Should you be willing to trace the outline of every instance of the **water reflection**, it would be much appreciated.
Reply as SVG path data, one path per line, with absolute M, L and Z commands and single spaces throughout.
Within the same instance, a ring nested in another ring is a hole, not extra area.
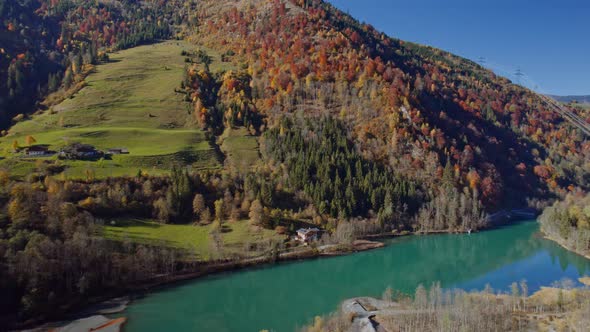
M 128 310 L 129 323 L 126 331 L 192 330 L 197 331 L 258 331 L 262 329 L 272 329 L 278 331 L 293 331 L 297 325 L 302 325 L 315 315 L 333 311 L 341 300 L 356 296 L 379 296 L 387 286 L 412 294 L 419 283 L 427 284 L 437 280 L 445 287 L 482 288 L 489 282 L 494 288 L 507 290 L 511 282 L 527 279 L 531 291 L 565 277 L 573 279 L 590 271 L 590 261 L 564 250 L 558 246 L 534 235 L 538 228 L 536 223 L 529 222 L 491 231 L 468 235 L 450 235 L 410 237 L 393 240 L 389 246 L 378 250 L 340 257 L 283 264 L 277 266 L 249 270 L 237 273 L 214 276 L 155 293 L 135 303 Z

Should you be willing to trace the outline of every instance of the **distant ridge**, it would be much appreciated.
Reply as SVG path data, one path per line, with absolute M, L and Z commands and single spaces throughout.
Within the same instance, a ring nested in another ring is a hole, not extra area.
M 573 102 L 577 102 L 581 104 L 590 104 L 590 95 L 580 95 L 576 96 L 572 95 L 568 96 L 562 96 L 550 95 L 550 97 L 560 102 L 567 103 Z

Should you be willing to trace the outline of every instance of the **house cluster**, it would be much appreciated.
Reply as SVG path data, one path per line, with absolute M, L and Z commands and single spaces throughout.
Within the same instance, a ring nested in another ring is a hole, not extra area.
M 55 154 L 55 151 L 51 151 L 49 150 L 49 146 L 45 145 L 34 145 L 24 149 L 24 152 L 25 156 L 34 157 L 49 156 Z
M 113 148 L 109 149 L 105 152 L 98 150 L 93 146 L 88 144 L 75 143 L 63 148 L 59 153 L 58 157 L 62 159 L 79 160 L 86 160 L 97 159 L 105 156 L 106 155 L 112 155 L 129 154 L 128 150 L 125 148 Z
M 75 160 L 79 160 L 96 159 L 104 156 L 104 152 L 97 150 L 94 146 L 87 144 L 74 143 L 70 145 L 63 148 L 58 154 L 58 158 L 63 159 Z
M 104 152 L 97 149 L 93 146 L 88 144 L 74 143 L 63 148 L 58 152 L 50 150 L 48 145 L 32 145 L 21 150 L 18 151 L 24 151 L 24 156 L 29 157 L 44 157 L 53 155 L 57 153 L 59 159 L 78 160 L 90 160 L 102 158 L 106 155 L 113 155 L 130 154 L 127 148 L 111 148 Z

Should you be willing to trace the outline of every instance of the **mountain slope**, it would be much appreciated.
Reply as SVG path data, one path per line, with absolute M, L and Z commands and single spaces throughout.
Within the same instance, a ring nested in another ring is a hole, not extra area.
M 309 118 L 329 114 L 344 122 L 360 153 L 367 158 L 378 161 L 404 175 L 425 183 L 430 189 L 439 188 L 443 167 L 448 163 L 454 168 L 456 186 L 477 188 L 485 204 L 491 207 L 521 201 L 525 196 L 544 197 L 553 193 L 564 194 L 574 185 L 587 189 L 590 184 L 588 159 L 590 146 L 583 136 L 547 107 L 535 94 L 485 69 L 473 62 L 440 50 L 391 38 L 343 13 L 324 1 L 314 0 L 259 0 L 186 2 L 170 1 L 164 4 L 154 1 L 143 2 L 43 1 L 38 6 L 21 0 L 3 5 L 0 12 L 11 17 L 3 22 L 1 38 L 6 67 L 0 69 L 0 124 L 5 127 L 15 115 L 34 109 L 33 101 L 55 90 L 67 89 L 86 74 L 82 68 L 97 61 L 100 52 L 113 48 L 122 48 L 164 37 L 183 30 L 194 43 L 203 43 L 222 54 L 222 61 L 233 62 L 245 69 L 237 74 L 221 77 L 228 87 L 235 88 L 230 80 L 247 83 L 246 111 L 220 109 L 211 94 L 197 98 L 198 89 L 190 91 L 194 100 L 201 102 L 198 116 L 217 132 L 227 126 L 227 119 L 243 118 L 259 132 L 262 117 L 266 128 L 276 126 L 282 116 L 299 114 Z M 222 97 L 236 101 L 241 97 L 228 91 Z M 576 110 L 583 119 L 587 117 L 583 110 Z
M 273 255 L 298 244 L 270 241 L 258 231 L 267 228 L 266 234 L 293 235 L 299 227 L 322 227 L 329 243 L 348 244 L 358 234 L 421 232 L 464 232 L 486 226 L 482 203 L 489 212 L 510 205 L 531 204 L 527 199 L 543 199 L 590 186 L 590 145 L 578 130 L 548 108 L 537 95 L 487 71 L 475 63 L 440 50 L 390 38 L 321 1 L 250 0 L 162 1 L 19 0 L 0 3 L 14 5 L 0 29 L 0 41 L 18 40 L 23 49 L 5 47 L 0 68 L 1 126 L 8 126 L 14 114 L 19 122 L 2 138 L 3 159 L 0 168 L 0 294 L 0 323 L 7 312 L 9 322 L 51 314 L 70 305 L 144 282 L 201 268 L 162 241 L 145 246 L 138 238 L 124 236 L 128 222 L 119 226 L 118 217 L 146 219 L 192 227 L 210 227 L 213 231 L 195 229 L 198 235 L 210 234 L 197 245 L 208 244 L 219 260 L 245 258 L 264 252 Z M 59 148 L 66 135 L 103 148 L 128 147 L 131 154 L 114 156 L 113 161 L 129 160 L 127 171 L 116 176 L 91 172 L 106 160 L 59 161 L 57 157 L 21 158 L 18 137 L 30 147 L 44 139 Z M 132 71 L 118 54 L 92 76 L 86 76 L 98 62 L 106 62 L 111 51 L 173 35 L 193 44 L 167 41 L 175 46 L 166 57 L 179 56 L 175 66 L 163 57 L 150 58 L 147 45 L 124 53 L 136 55 Z M 62 105 L 27 119 L 36 101 L 50 94 L 49 101 L 69 97 Z M 223 236 L 231 219 L 253 232 L 227 233 L 243 245 L 223 249 Z M 78 165 L 86 181 L 54 176 L 73 163 Z M 217 165 L 216 155 L 222 151 L 228 155 L 223 168 L 184 167 L 207 160 Z M 106 221 L 126 239 L 123 243 L 100 236 Z M 167 171 L 149 175 L 142 171 L 151 164 Z M 49 73 L 36 70 L 42 63 L 42 58 L 54 67 Z M 14 162 L 27 162 L 31 166 L 19 175 Z M 92 85 L 70 98 L 86 82 Z M 171 150 L 180 152 L 180 158 L 169 158 Z
M 181 30 L 181 23 L 191 21 L 186 18 L 191 10 L 192 1 L 134 1 L 46 0 L 35 1 L 23 0 L 0 2 L 0 129 L 5 129 L 10 126 L 12 119 L 20 114 L 27 115 L 40 107 L 52 105 L 41 105 L 37 103 L 51 93 L 59 94 L 73 88 L 99 61 L 104 60 L 107 51 L 127 48 L 172 37 L 173 33 Z
M 200 18 L 195 40 L 215 49 L 236 52 L 236 62 L 241 62 L 250 76 L 256 111 L 266 116 L 267 126 L 276 126 L 282 116 L 300 114 L 307 118 L 328 114 L 345 122 L 358 148 L 365 157 L 380 161 L 404 175 L 424 181 L 431 189 L 439 186 L 443 166 L 448 162 L 454 167 L 456 185 L 477 188 L 487 206 L 512 203 L 523 204 L 524 192 L 533 197 L 544 197 L 550 192 L 565 193 L 572 184 L 587 188 L 590 183 L 587 174 L 590 145 L 584 137 L 545 105 L 537 95 L 485 69 L 473 62 L 440 50 L 391 38 L 341 12 L 323 1 L 203 1 L 199 8 Z

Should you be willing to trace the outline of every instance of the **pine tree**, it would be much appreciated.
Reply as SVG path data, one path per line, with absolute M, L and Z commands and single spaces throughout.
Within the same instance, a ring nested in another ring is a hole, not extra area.
M 173 214 L 182 218 L 189 216 L 191 208 L 191 198 L 190 198 L 192 190 L 191 186 L 191 182 L 187 172 L 180 167 L 174 166 L 171 172 L 171 185 L 167 197 L 169 206 L 171 207 Z

